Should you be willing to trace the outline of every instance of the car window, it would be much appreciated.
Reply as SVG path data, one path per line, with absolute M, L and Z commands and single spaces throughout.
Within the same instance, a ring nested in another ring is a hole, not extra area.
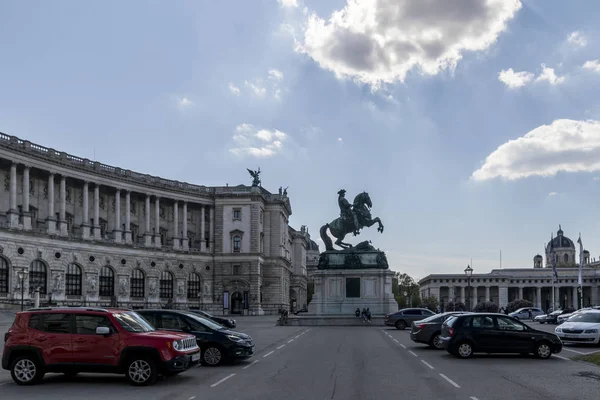
M 592 312 L 594 313 L 583 313 L 575 315 L 570 318 L 569 317 L 569 322 L 579 322 L 596 323 L 600 323 L 600 313 Z
M 167 313 L 162 313 L 161 318 L 162 322 L 160 328 L 164 329 L 183 330 L 187 325 L 182 319 L 179 315 Z
M 436 314 L 429 310 L 421 310 L 421 314 L 424 315 L 429 316 L 436 315 Z
M 96 334 L 96 328 L 101 327 L 108 327 L 113 333 L 115 329 L 110 321 L 106 316 L 96 315 L 75 315 L 76 333 L 79 334 Z
M 403 313 L 405 315 L 422 315 L 420 311 L 421 310 L 404 310 Z
M 472 327 L 475 328 L 493 328 L 494 326 L 494 322 L 491 316 L 473 316 L 472 319 Z
M 53 333 L 58 333 L 67 334 L 72 332 L 70 327 L 71 321 L 70 314 L 50 313 L 44 315 L 42 325 L 42 330 L 46 332 Z
M 498 325 L 498 329 L 500 330 L 517 331 L 524 331 L 525 329 L 524 325 L 520 323 L 509 318 L 503 317 L 496 317 Z
M 155 314 L 156 313 L 142 313 L 144 314 L 140 314 L 148 323 L 154 327 L 155 327 L 158 325 L 157 318 Z
M 190 313 L 186 313 L 186 316 L 195 321 L 199 323 L 205 327 L 216 330 L 221 330 L 226 329 L 225 327 L 211 320 Z
M 38 330 L 44 329 L 42 327 L 42 314 L 34 314 L 30 317 L 28 325 L 29 327 Z
M 131 332 L 150 332 L 155 330 L 153 326 L 148 323 L 141 315 L 135 312 L 125 312 L 121 313 L 117 313 L 113 314 L 114 317 L 124 330 Z
M 209 331 L 207 327 L 206 327 L 194 318 L 193 318 L 189 316 L 185 318 L 185 322 L 188 324 L 192 331 L 197 332 L 205 332 Z

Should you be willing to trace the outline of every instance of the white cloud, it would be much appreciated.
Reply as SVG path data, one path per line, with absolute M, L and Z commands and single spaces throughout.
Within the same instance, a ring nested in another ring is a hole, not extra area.
M 232 138 L 235 145 L 228 150 L 232 153 L 239 156 L 247 155 L 260 158 L 273 156 L 281 152 L 284 147 L 284 143 L 288 138 L 287 134 L 276 129 L 274 130 L 260 129 L 251 124 L 244 123 L 239 125 L 235 128 L 235 133 Z
M 263 86 L 258 82 L 253 82 L 245 81 L 244 84 L 247 88 L 251 90 L 256 96 L 263 97 L 266 93 L 266 88 Z
M 511 68 L 507 70 L 503 70 L 498 74 L 498 79 L 505 84 L 508 88 L 513 89 L 519 88 L 524 86 L 532 81 L 534 77 L 534 74 L 526 71 L 516 72 Z
M 501 178 L 505 180 L 516 180 L 534 176 L 548 177 L 554 176 L 559 172 L 591 172 L 600 171 L 600 121 L 590 120 L 583 121 L 563 119 L 553 121 L 550 125 L 543 125 L 536 128 L 519 138 L 504 143 L 488 156 L 482 166 L 472 174 L 471 179 L 477 181 L 482 181 L 497 178 Z
M 550 197 L 556 196 L 558 193 L 556 192 L 551 192 L 547 195 Z
M 585 62 L 583 66 L 582 67 L 589 70 L 600 73 L 600 60 L 591 60 L 586 62 Z
M 273 80 L 280 81 L 283 79 L 283 73 L 280 71 L 276 69 L 272 69 L 268 71 L 269 79 Z
M 337 141 L 341 143 L 342 141 L 343 143 L 343 139 L 340 137 L 338 137 Z
M 187 108 L 192 107 L 195 103 L 186 97 L 179 97 L 177 100 L 178 106 L 181 108 Z
M 574 31 L 568 35 L 567 41 L 571 44 L 576 46 L 583 47 L 587 45 L 587 39 L 583 34 L 582 32 L 578 31 Z
M 546 67 L 546 65 L 542 63 L 542 71 L 541 73 L 536 80 L 536 82 L 545 81 L 546 81 L 552 85 L 556 85 L 564 83 L 565 79 L 565 77 L 558 77 L 555 72 L 556 71 L 552 68 Z
M 278 0 L 278 3 L 284 8 L 296 8 L 298 7 L 298 3 L 297 0 Z
M 308 19 L 303 40 L 297 50 L 310 56 L 323 68 L 332 71 L 339 78 L 349 78 L 378 87 L 382 82 L 391 83 L 404 80 L 408 71 L 417 68 L 426 74 L 434 75 L 445 69 L 453 70 L 466 51 L 482 51 L 488 49 L 505 29 L 507 22 L 513 18 L 522 5 L 520 0 L 418 0 L 347 0 L 346 8 L 334 12 L 327 22 L 313 13 Z
M 239 96 L 241 91 L 240 92 L 240 88 L 235 85 L 234 84 L 230 82 L 228 86 L 229 89 L 231 93 L 237 96 Z

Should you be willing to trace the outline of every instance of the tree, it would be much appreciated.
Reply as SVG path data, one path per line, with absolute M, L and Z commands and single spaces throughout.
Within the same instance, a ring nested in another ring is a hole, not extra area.
M 484 312 L 497 313 L 499 309 L 498 305 L 492 302 L 488 301 L 477 304 L 474 308 L 473 312 Z
M 394 276 L 392 279 L 392 290 L 394 297 L 398 303 L 399 307 L 401 308 L 413 306 L 420 304 L 419 291 L 419 286 L 412 277 L 405 273 L 395 272 Z M 404 295 L 405 291 L 407 295 Z
M 457 303 L 451 302 L 450 302 L 446 305 L 445 310 L 446 311 L 466 311 L 466 306 L 464 303 L 460 302 L 455 302 Z
M 527 300 L 521 299 L 516 299 L 518 300 L 514 300 L 507 304 L 506 309 L 508 313 L 514 312 L 515 311 L 520 308 L 531 307 L 533 307 L 533 303 Z
M 438 308 L 439 304 L 438 299 L 434 296 L 431 296 L 421 299 L 420 308 L 426 308 L 432 311 L 436 312 Z

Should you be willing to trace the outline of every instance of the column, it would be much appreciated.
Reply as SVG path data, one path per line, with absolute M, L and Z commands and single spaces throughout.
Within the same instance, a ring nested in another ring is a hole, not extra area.
M 23 230 L 32 230 L 32 224 L 30 210 L 30 189 L 29 191 L 30 185 L 30 166 L 25 166 L 23 173 Z
M 542 308 L 542 295 L 541 290 L 542 292 L 542 288 L 543 287 L 539 286 L 537 287 L 536 288 L 536 307 Z
M 214 231 L 215 227 L 214 220 L 214 207 L 210 207 L 209 210 L 209 251 L 214 254 Z
M 97 184 L 95 184 L 94 191 L 94 208 L 93 235 L 95 239 L 101 239 L 100 218 L 99 208 L 100 196 L 99 192 L 101 187 Z
M 126 244 L 131 244 L 133 240 L 132 241 L 131 222 L 131 208 L 130 210 L 131 204 L 131 191 L 127 190 L 126 193 L 126 197 L 125 202 L 126 200 L 125 219 L 125 225 L 124 229 L 125 233 L 125 240 Z
M 448 302 L 455 302 L 454 296 L 454 292 L 455 290 L 454 286 L 450 286 L 448 289 L 448 298 L 449 296 Z
M 114 238 L 115 243 L 122 243 L 121 211 L 120 207 L 121 203 L 120 197 L 121 191 L 120 189 L 116 189 L 115 196 L 115 228 L 113 232 Z
M 63 174 L 60 181 L 60 191 L 59 195 L 60 199 L 59 212 L 59 228 L 61 236 L 68 236 L 66 216 L 66 178 Z
M 189 249 L 189 244 L 187 234 L 187 201 L 183 201 L 183 221 L 182 226 L 183 224 L 182 241 L 182 247 L 184 251 L 188 251 Z
M 498 288 L 499 292 L 499 307 L 506 307 L 508 303 L 508 287 L 504 286 Z
M 206 252 L 207 248 L 206 242 L 205 227 L 205 207 L 203 204 L 201 207 L 200 219 L 201 217 L 200 234 L 200 244 L 201 252 Z
M 465 287 L 463 286 L 461 286 L 460 291 L 460 302 L 461 302 L 466 305 L 465 291 Z
M 174 203 L 174 230 L 173 245 L 173 249 L 177 250 L 180 249 L 179 228 L 179 213 L 178 209 L 179 205 L 177 200 L 175 200 Z
M 83 217 L 82 219 L 83 221 L 81 226 L 82 230 L 82 239 L 90 239 L 90 230 L 91 226 L 89 220 L 89 183 L 85 180 L 83 187 Z
M 572 291 L 571 304 L 566 305 L 568 306 L 572 306 L 576 309 L 578 309 L 579 308 L 578 295 L 577 287 L 572 287 Z
M 487 286 L 485 288 L 485 302 L 487 302 L 491 301 L 490 296 L 490 288 L 491 287 Z
M 518 299 L 523 299 L 523 287 L 519 287 L 518 290 Z
M 555 295 L 553 307 L 555 311 L 556 310 L 560 307 L 561 302 L 560 297 L 560 287 L 556 286 L 555 285 L 554 291 L 555 289 Z
M 56 226 L 56 220 L 54 210 L 54 174 L 50 172 L 48 183 L 48 207 L 47 228 L 47 232 L 51 235 L 55 234 Z
M 161 247 L 160 224 L 160 197 L 156 196 L 155 199 L 155 225 L 154 240 L 154 244 L 156 248 L 160 248 Z
M 19 223 L 19 213 L 17 207 L 17 164 L 13 162 L 10 168 L 10 190 L 9 205 L 8 218 L 11 228 L 17 228 Z
M 152 247 L 152 233 L 150 229 L 150 195 L 146 193 L 145 204 L 145 218 L 146 216 L 145 225 L 145 234 L 144 232 L 145 246 L 148 247 Z

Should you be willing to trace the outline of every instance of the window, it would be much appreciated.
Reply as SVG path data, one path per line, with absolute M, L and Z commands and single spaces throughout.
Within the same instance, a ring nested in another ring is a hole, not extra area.
M 521 331 L 524 331 L 525 329 L 523 325 L 509 318 L 503 317 L 496 317 L 496 318 L 498 325 L 499 330 Z
M 145 314 L 140 314 L 149 324 L 155 327 L 156 327 L 157 323 L 157 318 L 156 314 L 152 313 L 143 313 Z
M 241 212 L 241 208 L 234 208 L 233 211 L 233 220 L 240 220 L 242 219 Z
M 160 279 L 159 286 L 160 298 L 173 298 L 173 276 L 171 272 L 167 271 L 163 271 Z
M 42 314 L 35 314 L 30 317 L 29 321 L 28 326 L 33 329 L 40 330 L 42 329 Z
M 132 273 L 130 281 L 130 296 L 134 298 L 143 298 L 145 293 L 145 277 L 143 272 L 138 269 L 134 269 Z
M 29 289 L 32 294 L 38 287 L 40 295 L 44 295 L 47 294 L 47 270 L 46 266 L 43 261 L 39 260 L 35 260 L 31 262 L 29 270 Z
M 103 266 L 100 271 L 99 286 L 99 296 L 104 296 L 109 297 L 113 296 L 114 292 L 114 272 L 111 268 L 107 266 Z
M 241 250 L 241 236 L 237 235 L 234 235 L 232 241 L 233 239 L 233 252 L 240 252 Z
M 260 238 L 259 251 L 260 253 L 264 253 L 264 233 L 261 232 L 260 234 Z
M 240 266 L 238 265 L 234 265 L 233 268 L 233 275 L 240 275 Z
M 168 313 L 163 313 L 165 314 L 161 314 L 162 323 L 160 328 L 170 330 L 182 330 L 186 325 L 184 321 L 177 315 Z
M 43 315 L 42 330 L 46 332 L 53 333 L 57 333 L 70 334 L 70 314 L 48 313 Z
M 564 256 L 564 262 L 567 263 L 568 263 L 569 259 L 568 255 L 566 253 Z
M 96 315 L 75 315 L 76 331 L 77 334 L 96 334 L 96 328 L 101 327 L 108 327 L 112 333 L 116 331 L 110 321 L 106 316 Z
M 67 268 L 66 281 L 66 295 L 75 296 L 82 296 L 82 273 L 81 269 L 78 265 L 74 264 L 69 264 Z
M 263 224 L 264 220 L 264 213 L 262 209 L 260 212 L 260 224 Z
M 474 316 L 472 319 L 472 327 L 475 328 L 494 328 L 494 322 L 491 316 Z
M 195 299 L 200 297 L 201 293 L 201 281 L 200 276 L 196 273 L 191 273 L 189 276 L 188 280 L 187 297 L 189 299 Z
M 9 273 L 8 262 L 2 257 L 0 257 L 0 294 L 7 294 L 9 285 L 8 283 L 9 281 Z

